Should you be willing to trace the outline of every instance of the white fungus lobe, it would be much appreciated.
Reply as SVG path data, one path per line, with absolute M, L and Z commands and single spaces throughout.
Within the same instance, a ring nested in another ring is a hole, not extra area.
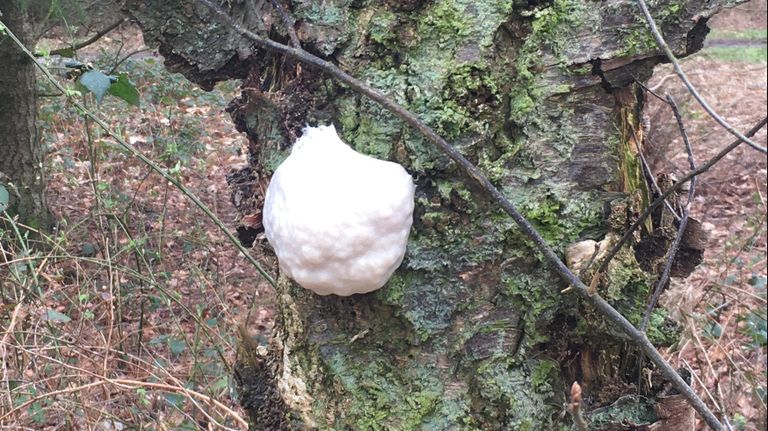
M 341 141 L 334 127 L 330 126 L 308 127 L 294 145 L 290 156 L 275 170 L 267 191 L 263 214 L 263 223 L 268 241 L 275 250 L 281 271 L 304 287 L 322 295 L 333 294 L 343 296 L 373 291 L 383 286 L 403 260 L 413 216 L 415 188 L 411 177 L 399 164 L 380 160 L 358 153 Z

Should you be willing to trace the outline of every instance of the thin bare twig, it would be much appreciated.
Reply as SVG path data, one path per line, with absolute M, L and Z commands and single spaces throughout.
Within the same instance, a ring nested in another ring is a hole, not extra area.
M 689 218 L 691 205 L 695 194 L 696 177 L 692 177 L 690 183 L 686 205 L 684 206 L 682 217 L 679 222 L 678 230 L 667 254 L 667 258 L 661 275 L 646 309 L 639 330 L 645 332 L 648 326 L 650 316 L 658 301 L 662 292 L 668 281 L 672 266 L 681 244 Z M 693 156 L 693 151 L 684 124 L 677 105 L 671 95 L 667 95 L 666 101 L 671 108 L 676 119 L 686 149 L 690 170 L 694 171 L 696 168 Z
M 584 300 L 588 302 L 635 343 L 662 372 L 665 376 L 712 428 L 718 431 L 723 430 L 723 426 L 693 390 L 666 361 L 645 335 L 598 294 L 591 295 L 587 286 L 567 267 L 526 218 L 521 215 L 510 201 L 484 176 L 482 172 L 464 157 L 444 139 L 413 114 L 377 90 L 370 87 L 328 62 L 300 49 L 293 48 L 262 37 L 242 27 L 218 7 L 208 0 L 199 0 L 236 31 L 262 48 L 285 54 L 320 70 L 330 75 L 379 104 L 400 118 L 423 135 L 459 166 L 461 170 L 478 184 L 515 222 L 530 239 L 564 280 L 571 284 Z
M 131 52 L 126 55 L 118 61 L 115 64 L 110 70 L 107 75 L 109 75 L 113 74 L 118 68 L 120 65 L 131 57 L 138 54 L 143 52 L 152 51 L 152 49 L 150 48 L 143 48 Z
M 35 356 L 41 357 L 46 360 L 100 379 L 92 382 L 78 386 L 72 386 L 62 389 L 40 394 L 23 402 L 7 412 L 3 412 L 0 422 L 10 417 L 15 413 L 21 411 L 33 403 L 46 398 L 51 398 L 62 394 L 79 392 L 87 388 L 109 384 L 124 388 L 149 388 L 166 392 L 183 394 L 196 406 L 203 415 L 223 429 L 232 430 L 217 422 L 196 400 L 199 400 L 206 403 L 208 408 L 213 407 L 223 412 L 234 420 L 244 429 L 248 429 L 248 423 L 236 412 L 211 396 L 187 388 L 182 384 L 175 385 L 159 382 L 140 381 L 132 379 L 112 378 L 78 367 L 65 363 L 57 359 L 25 348 L 21 346 L 15 346 L 15 348 Z
M 733 127 L 724 119 L 708 104 L 689 80 L 671 49 L 662 36 L 644 0 L 636 0 L 641 9 L 652 34 L 656 41 L 658 46 L 663 50 L 667 57 L 673 65 L 675 71 L 691 94 L 699 103 L 706 112 L 719 124 L 730 133 L 753 148 L 764 153 L 768 153 L 768 149 L 761 147 Z

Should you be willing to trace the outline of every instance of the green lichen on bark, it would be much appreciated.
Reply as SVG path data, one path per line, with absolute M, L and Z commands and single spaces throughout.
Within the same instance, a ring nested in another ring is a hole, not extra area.
M 550 329 L 557 319 L 579 319 L 577 300 L 559 292 L 565 287 L 512 222 L 466 182 L 444 156 L 385 109 L 357 94 L 338 87 L 330 104 L 343 138 L 360 152 L 403 163 L 417 178 L 417 206 L 415 222 L 404 265 L 386 286 L 373 294 L 351 299 L 319 298 L 294 286 L 290 292 L 300 311 L 294 331 L 305 335 L 291 349 L 290 361 L 316 371 L 306 380 L 319 428 L 335 429 L 568 429 L 558 418 L 564 387 L 556 361 L 546 358 L 546 345 L 555 345 Z M 600 238 L 607 231 L 605 206 L 621 188 L 622 155 L 616 142 L 626 140 L 614 127 L 620 115 L 615 98 L 604 90 L 598 76 L 584 75 L 583 30 L 600 22 L 604 11 L 573 0 L 560 0 L 531 10 L 512 10 L 508 3 L 448 1 L 428 2 L 409 15 L 378 4 L 349 11 L 346 34 L 333 33 L 334 56 L 345 68 L 417 114 L 486 172 L 557 250 L 582 237 Z M 637 314 L 647 295 L 647 281 L 635 263 L 609 274 L 615 282 L 607 296 L 622 309 Z M 603 322 L 584 319 L 571 329 L 575 335 L 600 332 Z M 311 15 L 308 8 L 301 15 L 319 29 L 324 26 L 322 14 Z M 526 359 L 533 351 L 541 358 Z M 524 24 L 510 30 L 511 22 Z
M 615 402 L 609 406 L 603 408 L 588 417 L 591 424 L 594 429 L 610 429 L 614 424 L 623 423 L 633 423 L 637 424 L 652 423 L 657 420 L 657 415 L 653 408 L 654 401 L 644 397 L 627 395 L 620 398 Z
M 563 401 L 562 396 L 558 397 L 560 391 L 559 366 L 555 361 L 544 359 L 538 359 L 517 363 L 506 363 L 502 361 L 491 361 L 477 367 L 476 389 L 487 403 L 479 407 L 488 419 L 484 424 L 485 429 L 505 429 L 527 431 L 546 429 L 556 431 L 570 428 L 551 414 L 553 408 L 552 404 L 559 398 Z

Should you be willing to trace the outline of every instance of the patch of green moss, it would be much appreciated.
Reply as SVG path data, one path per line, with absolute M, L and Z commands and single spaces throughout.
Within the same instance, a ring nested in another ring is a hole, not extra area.
M 559 407 L 552 400 L 555 396 L 554 384 L 556 388 L 559 377 L 558 367 L 551 360 L 544 359 L 512 364 L 498 360 L 489 360 L 477 367 L 475 382 L 476 390 L 483 394 L 488 403 L 482 406 L 477 406 L 486 416 L 494 418 L 494 422 L 487 423 L 488 427 L 496 425 L 495 429 L 534 430 L 546 429 L 555 431 L 569 429 L 558 420 Z
M 541 40 L 547 42 L 550 47 L 556 55 L 560 54 L 566 47 L 568 43 L 567 38 L 571 31 L 579 26 L 582 21 L 582 14 L 584 6 L 582 2 L 574 0 L 555 0 L 550 7 L 537 10 L 534 14 L 532 25 L 533 34 Z
M 410 275 L 397 272 L 392 276 L 384 287 L 375 292 L 377 296 L 388 305 L 398 305 L 401 303 L 405 286 L 413 282 Z
M 680 2 L 671 2 L 664 4 L 660 11 L 654 15 L 656 19 L 665 22 L 679 22 L 680 18 L 680 12 L 684 10 L 685 5 Z
M 521 197 L 516 198 L 518 208 L 522 213 L 537 229 L 547 243 L 556 248 L 561 248 L 577 239 L 584 230 L 601 224 L 602 214 L 602 203 L 592 194 L 561 196 L 559 191 L 553 190 L 532 190 Z
M 591 75 L 593 70 L 593 66 L 590 64 L 588 64 L 583 66 L 577 67 L 571 67 L 568 69 L 568 73 L 575 76 L 586 76 Z
M 388 111 L 379 105 L 367 99 L 360 99 L 353 97 L 345 97 L 340 102 L 338 106 L 340 116 L 339 121 L 344 129 L 340 131 L 343 140 L 358 151 L 380 159 L 389 159 L 393 151 L 395 141 L 394 137 L 401 127 L 401 123 Z
M 508 71 L 487 71 L 487 60 L 496 28 L 505 20 L 510 7 L 507 2 L 479 5 L 472 1 L 445 0 L 432 3 L 417 15 L 414 34 L 418 35 L 419 43 L 411 43 L 414 36 L 407 32 L 398 32 L 396 38 L 390 30 L 395 15 L 384 7 L 376 7 L 373 12 L 360 12 L 360 19 L 368 23 L 363 31 L 387 52 L 396 50 L 398 60 L 374 58 L 359 71 L 351 71 L 413 112 L 450 142 L 469 135 L 479 136 L 488 135 L 487 120 L 499 115 L 492 102 L 496 100 L 500 87 L 508 85 L 509 77 Z M 408 150 L 412 168 L 418 171 L 444 167 L 445 162 L 434 163 L 440 158 L 433 145 L 401 125 L 399 120 L 392 122 L 389 114 L 367 104 L 358 95 L 350 95 L 349 100 L 341 100 L 340 121 L 354 146 L 366 153 L 382 157 L 391 155 L 389 149 L 396 140 L 402 140 Z M 387 36 L 377 34 L 378 30 L 386 31 Z
M 550 194 L 542 197 L 539 200 L 526 202 L 520 209 L 528 220 L 535 224 L 541 234 L 548 243 L 561 239 L 561 225 L 560 210 L 563 203 Z
M 636 14 L 635 19 L 636 25 L 629 30 L 625 30 L 618 40 L 622 41 L 624 49 L 619 52 L 619 56 L 630 56 L 647 54 L 659 51 L 658 46 L 653 36 L 648 28 L 644 18 L 641 14 Z M 664 27 L 668 25 L 678 25 L 681 19 L 681 15 L 685 12 L 685 3 L 672 1 L 667 3 L 658 3 L 659 7 L 651 6 L 651 13 L 655 20 L 658 27 L 664 32 Z M 620 4 L 621 13 L 626 13 L 630 10 Z
M 668 311 L 662 308 L 656 308 L 651 314 L 648 327 L 646 333 L 650 342 L 656 346 L 669 346 L 677 342 L 680 338 L 682 330 L 681 326 L 669 318 Z
M 636 327 L 641 323 L 653 281 L 651 276 L 641 269 L 634 256 L 634 252 L 629 247 L 624 247 L 613 259 L 609 265 L 605 276 L 598 288 L 598 293 L 602 296 Z M 576 333 L 588 339 L 593 339 L 599 332 L 611 337 L 618 331 L 611 322 L 606 321 L 603 317 L 596 315 L 594 310 L 589 308 L 584 312 L 587 316 L 579 321 Z M 658 339 L 665 339 L 669 343 L 673 334 L 669 333 L 668 336 L 653 329 L 654 335 Z
M 302 3 L 292 11 L 296 19 L 304 19 L 314 23 L 318 23 L 324 25 L 338 25 L 343 24 L 346 20 L 348 15 L 348 11 L 343 2 L 327 2 L 323 3 L 311 2 Z
M 583 4 L 575 0 L 555 0 L 552 5 L 535 11 L 531 23 L 531 33 L 519 50 L 514 65 L 516 73 L 510 94 L 509 117 L 511 121 L 520 124 L 525 124 L 544 97 L 563 91 L 552 86 L 538 83 L 536 79 L 537 73 L 533 70 L 542 66 L 543 55 L 540 51 L 543 46 L 549 48 L 555 57 L 561 56 L 570 47 L 570 36 L 578 29 L 584 18 Z
M 557 379 L 559 375 L 560 367 L 558 363 L 554 361 L 546 359 L 542 359 L 537 362 L 531 373 L 531 382 L 533 387 L 540 390 L 550 390 L 553 379 Z
M 368 23 L 367 30 L 370 37 L 374 42 L 381 44 L 386 44 L 395 40 L 396 40 L 396 34 L 393 30 L 397 22 L 397 16 L 392 11 L 385 9 L 376 10 Z
M 634 293 L 640 293 L 643 298 L 647 297 L 650 279 L 648 274 L 640 268 L 632 250 L 627 247 L 623 247 L 617 254 L 608 266 L 606 276 L 607 286 L 600 292 L 604 297 L 611 301 L 622 301 L 629 296 L 635 296 Z
M 509 117 L 511 121 L 522 125 L 526 120 L 528 115 L 533 112 L 542 96 L 543 92 L 535 87 L 531 88 L 527 88 L 524 86 L 519 86 L 514 89 L 510 96 L 510 108 Z
M 550 336 L 546 328 L 558 314 L 563 311 L 563 301 L 565 297 L 559 292 L 564 286 L 557 276 L 539 262 L 539 258 L 528 249 L 520 252 L 518 256 L 511 257 L 502 264 L 501 280 L 503 284 L 502 293 L 511 299 L 517 307 L 523 314 L 522 318 L 524 322 L 521 326 L 525 328 L 525 343 L 531 345 L 548 341 Z
M 446 40 L 455 40 L 455 36 L 465 37 L 470 34 L 471 24 L 462 10 L 459 9 L 456 1 L 437 1 L 432 7 L 428 9 L 421 15 L 418 28 L 419 34 L 428 36 L 444 38 Z
M 335 429 L 388 430 L 441 429 L 437 426 L 443 422 L 454 425 L 462 418 L 467 417 L 468 406 L 457 398 L 460 393 L 447 397 L 444 392 L 443 381 L 435 375 L 435 363 L 413 364 L 404 372 L 396 364 L 383 359 L 386 355 L 379 355 L 370 352 L 350 351 L 340 350 L 327 356 L 326 365 L 334 377 L 338 389 L 343 391 L 344 400 L 335 400 L 345 403 L 345 417 L 335 417 L 335 422 L 329 425 Z M 317 411 L 317 417 L 324 417 L 324 411 Z
M 448 74 L 446 78 L 447 88 L 449 90 L 444 92 L 443 97 L 447 98 L 460 99 L 470 97 L 472 93 L 482 89 L 490 95 L 495 96 L 499 91 L 498 84 L 490 75 L 490 71 L 486 65 L 480 64 L 463 63 L 459 65 Z
M 612 427 L 617 424 L 634 423 L 655 423 L 658 419 L 653 408 L 655 402 L 644 397 L 638 396 L 623 396 L 609 406 L 601 408 L 591 413 L 588 418 L 593 429 L 602 429 L 608 427 Z
M 621 36 L 624 48 L 619 54 L 619 56 L 632 56 L 651 51 L 657 48 L 656 41 L 646 27 L 637 27 Z
M 466 106 L 460 104 L 452 100 L 445 100 L 442 104 L 429 112 L 433 113 L 425 117 L 431 118 L 431 123 L 435 130 L 446 139 L 453 140 L 462 134 L 466 133 L 467 129 L 476 124 Z

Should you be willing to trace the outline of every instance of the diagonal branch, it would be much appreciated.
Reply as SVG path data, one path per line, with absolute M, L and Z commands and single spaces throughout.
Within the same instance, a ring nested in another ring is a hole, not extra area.
M 69 51 L 75 51 L 91 45 L 116 28 L 124 22 L 125 22 L 126 18 L 122 17 L 112 23 L 103 29 L 99 31 L 90 38 L 84 41 L 64 47 L 55 49 L 50 51 L 48 55 L 60 55 Z
M 760 146 L 741 133 L 732 126 L 715 111 L 703 98 L 690 81 L 680 65 L 679 62 L 659 31 L 655 22 L 649 11 L 647 6 L 644 0 L 637 0 L 638 3 L 649 26 L 650 30 L 656 41 L 658 46 L 662 49 L 674 67 L 675 71 L 688 89 L 691 94 L 699 103 L 706 112 L 718 123 L 730 133 L 749 145 L 751 147 L 763 153 L 768 153 L 768 149 Z
M 530 239 L 564 280 L 571 284 L 581 296 L 617 327 L 643 351 L 680 393 L 684 395 L 693 407 L 703 418 L 709 426 L 718 431 L 724 430 L 723 426 L 692 389 L 663 358 L 647 337 L 598 294 L 590 295 L 587 287 L 562 261 L 531 224 L 517 210 L 514 206 L 483 174 L 480 170 L 465 158 L 444 139 L 413 114 L 377 90 L 370 87 L 328 62 L 300 49 L 290 47 L 262 37 L 242 27 L 209 0 L 198 0 L 216 14 L 220 19 L 261 48 L 285 54 L 316 68 L 328 74 L 381 105 L 417 130 L 457 164 L 461 170 L 477 183 L 515 222 Z

